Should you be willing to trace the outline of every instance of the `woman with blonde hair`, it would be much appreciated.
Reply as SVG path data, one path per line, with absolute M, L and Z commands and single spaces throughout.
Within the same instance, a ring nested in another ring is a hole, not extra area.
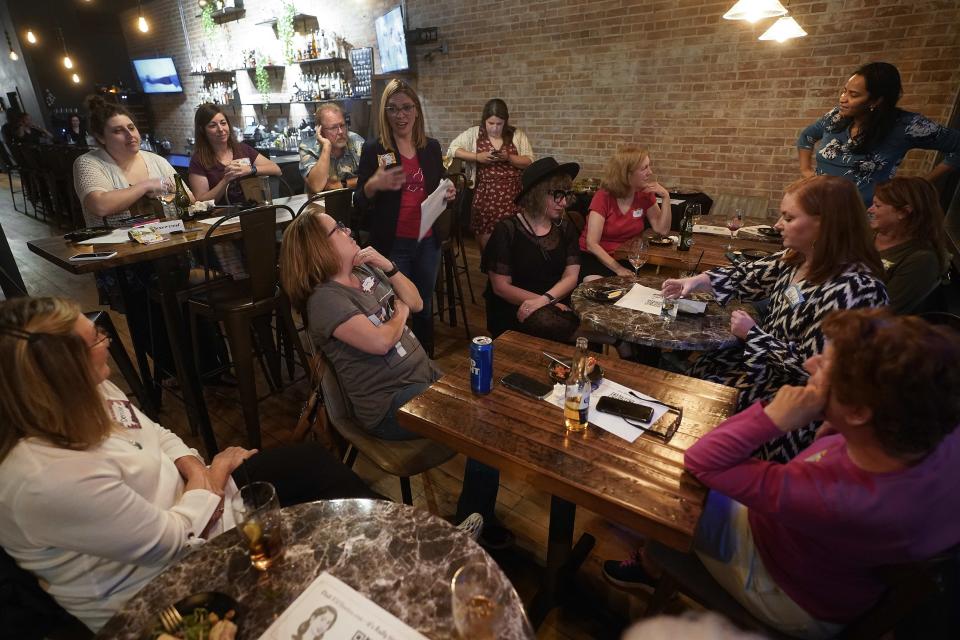
M 580 275 L 582 281 L 613 275 L 628 276 L 634 273 L 625 262 L 619 262 L 610 255 L 621 245 L 641 235 L 648 227 L 661 234 L 666 234 L 671 227 L 670 193 L 654 179 L 648 150 L 637 146 L 627 146 L 619 149 L 607 163 L 601 186 L 592 199 L 587 220 L 579 241 L 579 247 L 583 254 Z M 656 196 L 662 197 L 663 206 L 657 205 Z
M 0 546 L 24 569 L 35 574 L 51 597 L 95 632 L 140 589 L 189 550 L 234 526 L 232 511 L 223 504 L 237 493 L 237 485 L 263 479 L 274 484 L 282 505 L 327 498 L 380 497 L 318 445 L 297 445 L 260 452 L 231 446 L 215 456 L 209 466 L 177 436 L 141 413 L 109 379 L 108 338 L 69 301 L 55 298 L 17 298 L 0 303 L 0 447 Z
M 936 190 L 930 182 L 921 177 L 897 177 L 877 186 L 869 212 L 870 218 L 869 224 L 875 233 L 874 244 L 880 254 L 884 270 L 883 278 L 889 294 L 893 310 L 898 313 L 915 313 L 921 310 L 946 279 L 950 264 L 950 257 L 946 245 L 943 213 Z
M 764 259 L 711 270 L 689 278 L 665 280 L 662 291 L 669 297 L 683 296 L 694 291 L 710 291 L 722 305 L 736 296 L 745 301 L 770 299 L 769 314 L 759 323 L 744 311 L 733 311 L 730 330 L 742 342 L 738 346 L 705 354 L 692 367 L 690 375 L 736 387 L 739 391 L 738 408 L 743 409 L 757 400 L 769 399 L 783 384 L 802 384 L 808 376 L 802 365 L 806 359 L 823 351 L 824 341 L 820 323 L 827 314 L 838 309 L 882 306 L 888 303 L 879 256 L 871 241 L 864 205 L 854 184 L 834 176 L 817 176 L 798 180 L 786 188 L 781 204 L 781 217 L 774 227 L 782 233 L 784 250 Z M 786 462 L 812 441 L 814 430 L 813 425 L 792 432 L 762 447 L 761 457 Z
M 416 286 L 423 306 L 413 315 L 413 332 L 431 355 L 433 348 L 432 300 L 440 259 L 440 241 L 437 222 L 420 240 L 421 204 L 439 186 L 442 175 L 442 152 L 439 142 L 426 136 L 423 110 L 418 95 L 407 83 L 393 78 L 383 92 L 379 110 L 379 137 L 365 144 L 361 154 L 355 200 L 361 210 L 369 210 L 369 244 L 383 256 L 387 256 Z M 457 195 L 452 185 L 445 196 L 449 202 Z

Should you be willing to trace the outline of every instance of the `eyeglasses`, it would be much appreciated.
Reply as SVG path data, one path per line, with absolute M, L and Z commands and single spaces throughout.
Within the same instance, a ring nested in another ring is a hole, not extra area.
M 347 128 L 346 124 L 341 123 L 336 125 L 327 127 L 328 126 L 322 126 L 321 128 L 326 131 L 333 132 L 345 131 Z
M 344 233 L 345 235 L 350 236 L 351 234 L 351 229 L 342 223 L 343 222 L 338 221 L 335 226 L 328 234 L 328 238 L 332 236 L 335 232 L 340 231 Z
M 106 342 L 109 344 L 112 340 L 112 338 L 105 330 L 98 326 L 96 328 L 96 339 L 89 347 L 91 350 Z
M 552 190 L 547 193 L 554 199 L 555 203 L 560 204 L 564 202 L 569 198 L 575 197 L 575 192 L 571 190 Z
M 389 105 L 385 107 L 385 111 L 388 116 L 394 117 L 398 116 L 401 112 L 404 114 L 409 114 L 415 110 L 416 106 L 413 104 L 408 104 L 397 107 L 393 105 Z

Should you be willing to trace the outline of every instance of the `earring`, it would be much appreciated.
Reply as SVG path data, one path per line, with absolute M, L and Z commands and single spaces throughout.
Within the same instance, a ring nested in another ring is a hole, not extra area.
M 872 112 L 875 112 L 876 110 L 876 106 L 874 105 L 875 106 L 871 106 L 869 110 Z

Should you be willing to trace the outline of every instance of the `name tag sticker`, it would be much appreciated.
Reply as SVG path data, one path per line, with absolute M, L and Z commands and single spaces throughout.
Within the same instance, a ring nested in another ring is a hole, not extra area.
M 112 418 L 118 423 L 128 429 L 141 429 L 142 427 L 129 401 L 125 400 L 109 400 L 108 407 Z
M 792 308 L 796 308 L 799 304 L 803 303 L 805 299 L 800 287 L 796 284 L 791 284 L 785 291 L 785 295 L 791 307 Z
M 643 216 L 644 214 L 644 209 L 634 209 L 632 212 L 633 218 L 639 218 Z

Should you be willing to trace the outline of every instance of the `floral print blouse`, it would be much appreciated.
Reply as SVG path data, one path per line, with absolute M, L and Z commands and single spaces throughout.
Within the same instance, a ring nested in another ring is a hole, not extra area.
M 841 117 L 839 107 L 836 107 L 801 132 L 797 142 L 798 149 L 813 149 L 818 140 L 823 142 L 816 154 L 816 174 L 845 177 L 855 183 L 867 207 L 871 204 L 875 186 L 894 177 L 899 165 L 908 151 L 915 148 L 937 150 L 946 153 L 945 163 L 960 170 L 960 131 L 944 127 L 917 113 L 901 111 L 889 133 L 866 153 L 850 150 L 849 120 Z

